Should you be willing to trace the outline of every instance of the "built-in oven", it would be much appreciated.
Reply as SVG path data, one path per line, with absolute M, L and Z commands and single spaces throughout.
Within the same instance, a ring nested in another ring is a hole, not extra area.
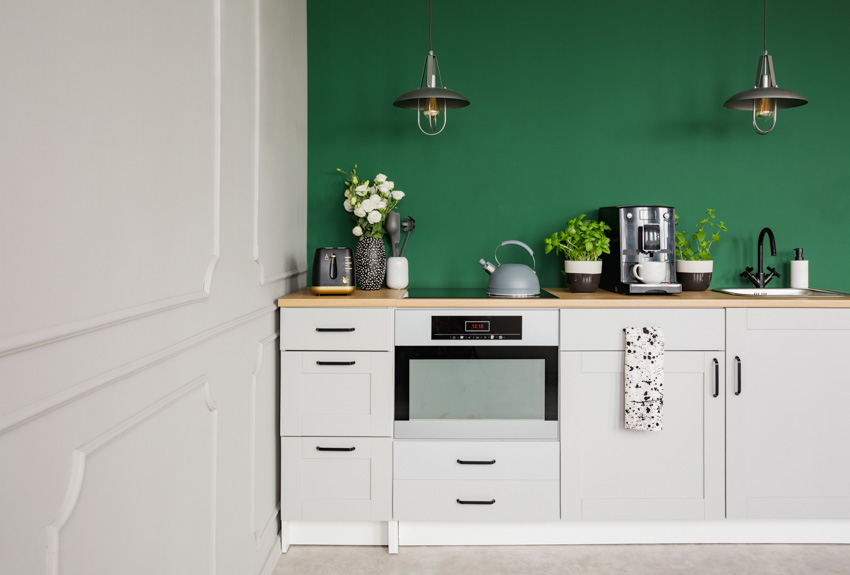
M 398 309 L 395 318 L 395 439 L 558 439 L 558 311 L 549 309 L 529 310 L 459 309 Z

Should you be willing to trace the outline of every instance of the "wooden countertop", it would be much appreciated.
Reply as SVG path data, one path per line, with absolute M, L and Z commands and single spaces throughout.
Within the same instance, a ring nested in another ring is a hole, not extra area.
M 278 299 L 278 307 L 383 307 L 406 308 L 615 308 L 840 308 L 850 308 L 850 297 L 826 298 L 790 298 L 733 296 L 712 291 L 700 292 L 685 292 L 681 294 L 660 296 L 626 295 L 600 290 L 591 294 L 575 294 L 564 288 L 543 288 L 548 292 L 558 297 L 543 299 L 484 299 L 406 298 L 406 290 L 383 289 L 375 291 L 356 290 L 350 295 L 337 296 L 331 295 L 317 296 L 307 287 Z

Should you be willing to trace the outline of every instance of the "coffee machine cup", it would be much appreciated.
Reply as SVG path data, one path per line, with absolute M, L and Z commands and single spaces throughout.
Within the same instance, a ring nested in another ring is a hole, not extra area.
M 655 261 L 645 261 L 637 264 L 632 268 L 632 275 L 641 282 L 647 284 L 660 284 L 668 281 L 668 269 L 669 265 L 667 262 Z

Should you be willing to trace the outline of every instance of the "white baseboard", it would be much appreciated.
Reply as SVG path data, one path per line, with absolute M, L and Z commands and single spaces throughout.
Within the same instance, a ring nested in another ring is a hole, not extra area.
M 495 523 L 399 522 L 399 546 L 450 545 L 556 545 L 579 544 L 655 544 L 710 543 L 850 543 L 850 521 L 741 521 L 720 520 L 692 522 L 592 522 Z
M 388 546 L 388 533 L 387 522 L 323 522 L 301 521 L 289 521 L 289 538 L 288 543 L 292 545 L 363 545 Z
M 850 544 L 850 521 L 745 521 L 720 520 L 712 521 L 595 522 L 477 523 L 451 522 L 397 522 L 398 546 L 501 545 L 642 544 L 730 543 L 793 543 Z M 319 522 L 289 521 L 289 543 L 296 545 L 360 545 L 389 546 L 388 522 Z

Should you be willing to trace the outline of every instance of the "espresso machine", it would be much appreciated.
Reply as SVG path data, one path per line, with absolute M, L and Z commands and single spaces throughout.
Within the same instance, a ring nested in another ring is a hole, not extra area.
M 680 294 L 683 286 L 676 282 L 675 263 L 675 216 L 673 206 L 616 206 L 599 208 L 598 219 L 611 226 L 610 239 L 610 254 L 602 254 L 602 276 L 600 285 L 603 289 L 624 294 Z

